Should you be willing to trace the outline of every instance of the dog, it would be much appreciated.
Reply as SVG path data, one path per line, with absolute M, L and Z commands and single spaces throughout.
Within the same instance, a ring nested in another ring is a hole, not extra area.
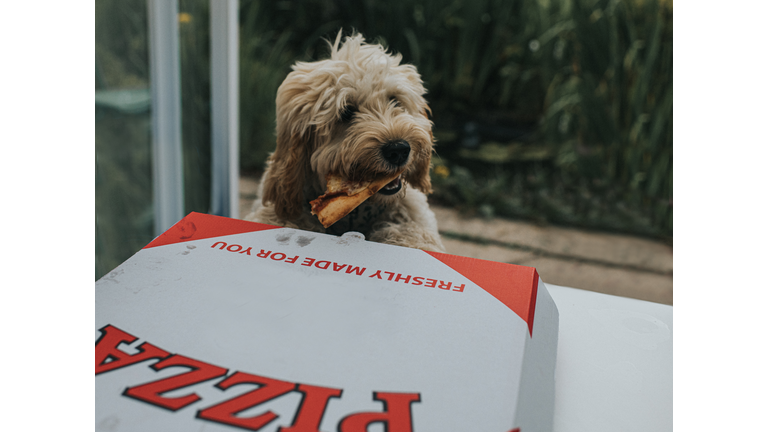
M 352 231 L 361 233 L 370 241 L 444 253 L 435 216 L 428 206 L 426 195 L 432 192 L 429 173 L 434 143 L 430 109 L 424 97 L 426 91 L 415 66 L 400 63 L 403 56 L 389 53 L 380 44 L 368 44 L 360 33 L 347 36 L 342 44 L 340 31 L 334 43 L 330 44 L 330 58 L 314 62 L 297 62 L 276 93 L 276 149 L 270 156 L 260 183 L 258 197 L 246 220 L 337 235 Z M 310 201 L 326 193 L 328 177 L 332 173 L 353 182 L 398 176 L 345 216 L 326 229 L 312 213 Z

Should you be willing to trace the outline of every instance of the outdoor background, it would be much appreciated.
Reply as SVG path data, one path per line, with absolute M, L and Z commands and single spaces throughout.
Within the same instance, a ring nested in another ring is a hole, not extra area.
M 333 40 L 340 28 L 346 36 L 355 30 L 403 55 L 403 61 L 417 66 L 427 87 L 437 142 L 433 173 L 434 202 L 487 218 L 509 218 L 645 236 L 672 242 L 672 1 L 655 0 L 592 0 L 344 1 L 316 0 L 240 1 L 240 159 L 242 173 L 258 175 L 274 145 L 274 93 L 294 62 L 323 58 L 330 51 L 323 38 Z M 97 279 L 148 243 L 152 238 L 151 131 L 146 0 L 96 0 L 96 275 Z M 185 211 L 208 212 L 210 187 L 210 70 L 208 0 L 179 0 L 182 85 L 182 125 L 185 183 Z

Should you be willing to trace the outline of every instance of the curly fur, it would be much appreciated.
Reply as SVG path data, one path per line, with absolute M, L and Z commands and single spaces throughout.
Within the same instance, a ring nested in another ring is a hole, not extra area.
M 444 251 L 434 214 L 427 205 L 426 194 L 431 192 L 429 172 L 433 145 L 432 124 L 428 117 L 429 108 L 423 96 L 426 92 L 415 66 L 400 64 L 401 55 L 390 55 L 381 45 L 369 44 L 358 34 L 347 37 L 342 45 L 340 32 L 331 48 L 330 59 L 313 62 L 298 62 L 279 88 L 276 96 L 277 118 L 277 144 L 275 152 L 270 156 L 260 187 L 259 196 L 246 220 L 335 234 L 351 231 L 361 232 L 371 241 L 435 251 Z M 310 212 L 309 202 L 325 192 L 327 174 L 336 173 L 353 180 L 373 179 L 400 171 L 403 187 L 394 195 L 376 194 L 347 216 L 326 230 Z M 410 152 L 404 166 L 395 166 L 384 157 L 381 151 L 383 144 L 404 139 L 410 146 Z

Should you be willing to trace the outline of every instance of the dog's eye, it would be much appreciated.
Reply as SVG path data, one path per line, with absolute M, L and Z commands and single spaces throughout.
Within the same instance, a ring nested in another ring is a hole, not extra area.
M 351 121 L 357 111 L 357 109 L 350 105 L 346 105 L 340 115 L 340 117 L 341 121 L 346 123 L 347 122 Z
M 398 99 L 395 97 L 390 97 L 389 101 L 396 106 L 398 106 L 400 105 Z

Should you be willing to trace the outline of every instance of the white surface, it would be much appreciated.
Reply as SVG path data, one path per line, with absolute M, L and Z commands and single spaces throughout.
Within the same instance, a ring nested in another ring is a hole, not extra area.
M 670 306 L 547 284 L 548 289 L 558 308 L 560 316 L 560 329 L 556 370 L 554 432 L 588 431 L 593 432 L 672 431 L 672 318 L 673 314 Z

